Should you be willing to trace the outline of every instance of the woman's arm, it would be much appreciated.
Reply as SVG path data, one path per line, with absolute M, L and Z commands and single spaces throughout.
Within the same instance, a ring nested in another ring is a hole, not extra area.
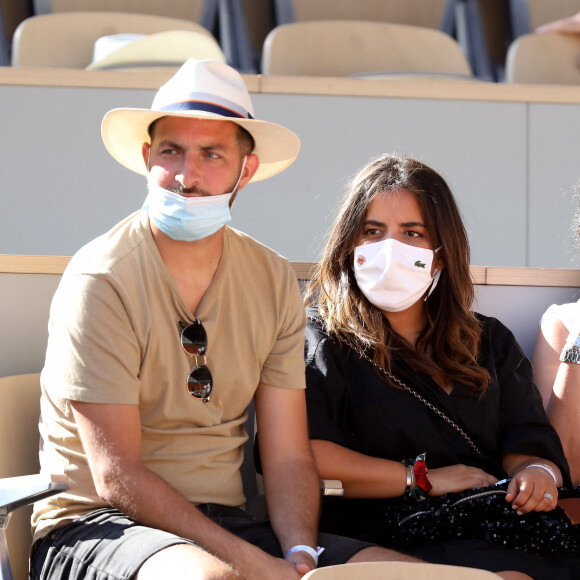
M 406 466 L 399 462 L 373 457 L 356 452 L 330 441 L 316 439 L 311 441 L 312 447 L 318 468 L 320 477 L 324 479 L 336 479 L 341 481 L 345 492 L 345 497 L 356 498 L 381 498 L 402 496 L 405 491 L 406 483 Z
M 327 479 L 337 479 L 341 481 L 345 492 L 345 497 L 356 498 L 389 498 L 403 496 L 406 485 L 406 467 L 400 462 L 364 455 L 332 442 L 318 439 L 311 442 L 321 478 Z M 477 468 L 464 465 L 453 465 L 428 471 L 428 477 L 433 487 L 429 495 L 438 496 L 451 492 L 458 492 L 466 489 L 491 485 L 497 481 L 495 477 Z

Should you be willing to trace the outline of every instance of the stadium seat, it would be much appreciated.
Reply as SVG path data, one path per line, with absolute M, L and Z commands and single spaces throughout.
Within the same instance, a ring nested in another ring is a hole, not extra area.
M 398 0 L 322 0 L 272 0 L 274 5 L 274 23 L 278 25 L 294 22 L 301 22 L 319 20 L 361 20 L 420 26 L 440 30 L 456 38 L 464 50 L 474 74 L 483 80 L 496 80 L 492 70 L 491 59 L 485 38 L 478 0 L 406 0 L 402 2 Z
M 365 563 L 355 563 L 324 567 L 313 570 L 304 576 L 302 580 L 443 580 L 492 580 L 500 578 L 497 574 L 485 570 L 436 564 L 399 562 L 367 562 Z
M 555 33 L 538 34 L 532 33 L 518 37 L 509 47 L 506 60 L 506 82 L 514 83 L 556 84 L 580 85 L 580 36 Z
M 217 4 L 217 0 L 172 0 L 164 3 L 157 0 L 33 0 L 34 15 L 53 13 L 86 11 L 93 12 L 100 11 L 148 14 L 189 20 L 200 23 L 207 27 L 204 21 L 204 11 L 208 10 L 211 4 Z
M 63 474 L 49 475 L 39 475 L 39 438 L 38 423 L 40 412 L 40 385 L 39 374 L 28 374 L 0 378 L 0 399 L 2 406 L 2 420 L 0 424 L 0 442 L 2 449 L 0 456 L 0 580 L 26 580 L 28 576 L 28 558 L 31 542 L 30 517 L 31 509 L 29 504 L 38 499 L 57 493 L 69 488 L 68 479 Z
M 420 27 L 380 22 L 334 20 L 322 21 L 297 22 L 280 26 L 271 31 L 265 41 L 262 58 L 262 73 L 268 75 L 346 76 L 361 75 L 373 76 L 396 73 L 446 74 L 472 78 L 472 70 L 459 44 L 450 36 L 438 30 Z
M 45 14 L 31 17 L 20 23 L 13 36 L 12 65 L 22 67 L 85 68 L 92 62 L 95 41 L 101 37 L 118 33 L 138 33 L 147 35 L 165 31 L 178 30 L 194 32 L 207 40 L 213 46 L 218 44 L 207 29 L 194 21 L 152 15 L 114 12 L 82 12 L 78 12 Z

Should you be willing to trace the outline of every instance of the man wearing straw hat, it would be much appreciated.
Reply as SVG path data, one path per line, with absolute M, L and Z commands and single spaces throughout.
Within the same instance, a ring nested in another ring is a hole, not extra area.
M 296 278 L 286 260 L 242 233 L 227 227 L 233 197 L 250 182 L 270 177 L 290 166 L 299 151 L 299 140 L 289 129 L 254 118 L 248 92 L 239 74 L 222 62 L 190 60 L 158 91 L 151 109 L 115 109 L 103 117 L 102 137 L 111 156 L 130 169 L 147 176 L 148 192 L 144 207 L 80 250 L 71 261 L 52 302 L 46 363 L 42 373 L 41 465 L 44 472 L 64 472 L 71 481 L 70 491 L 35 504 L 31 578 L 174 578 L 278 580 L 297 579 L 316 566 L 359 560 L 410 559 L 399 554 L 361 542 L 316 533 L 319 503 L 318 480 L 307 437 L 304 391 L 303 335 L 305 318 Z M 253 520 L 245 511 L 240 469 L 246 435 L 244 423 L 253 398 L 261 437 L 261 457 L 271 524 Z

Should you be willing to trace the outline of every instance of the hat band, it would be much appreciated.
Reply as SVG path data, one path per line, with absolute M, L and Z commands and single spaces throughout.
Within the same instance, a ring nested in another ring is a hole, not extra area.
M 193 100 L 191 101 L 185 101 L 171 104 L 159 109 L 161 111 L 173 112 L 180 111 L 200 111 L 219 114 L 223 116 L 230 117 L 253 119 L 253 117 L 250 113 L 246 113 L 246 116 L 235 111 L 207 101 L 197 101 Z

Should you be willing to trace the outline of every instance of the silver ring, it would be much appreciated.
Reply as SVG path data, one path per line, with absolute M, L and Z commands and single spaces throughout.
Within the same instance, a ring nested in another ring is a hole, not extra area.
M 553 501 L 554 498 L 552 494 L 546 492 L 546 493 L 543 494 L 544 499 L 545 498 L 547 498 L 551 501 Z

